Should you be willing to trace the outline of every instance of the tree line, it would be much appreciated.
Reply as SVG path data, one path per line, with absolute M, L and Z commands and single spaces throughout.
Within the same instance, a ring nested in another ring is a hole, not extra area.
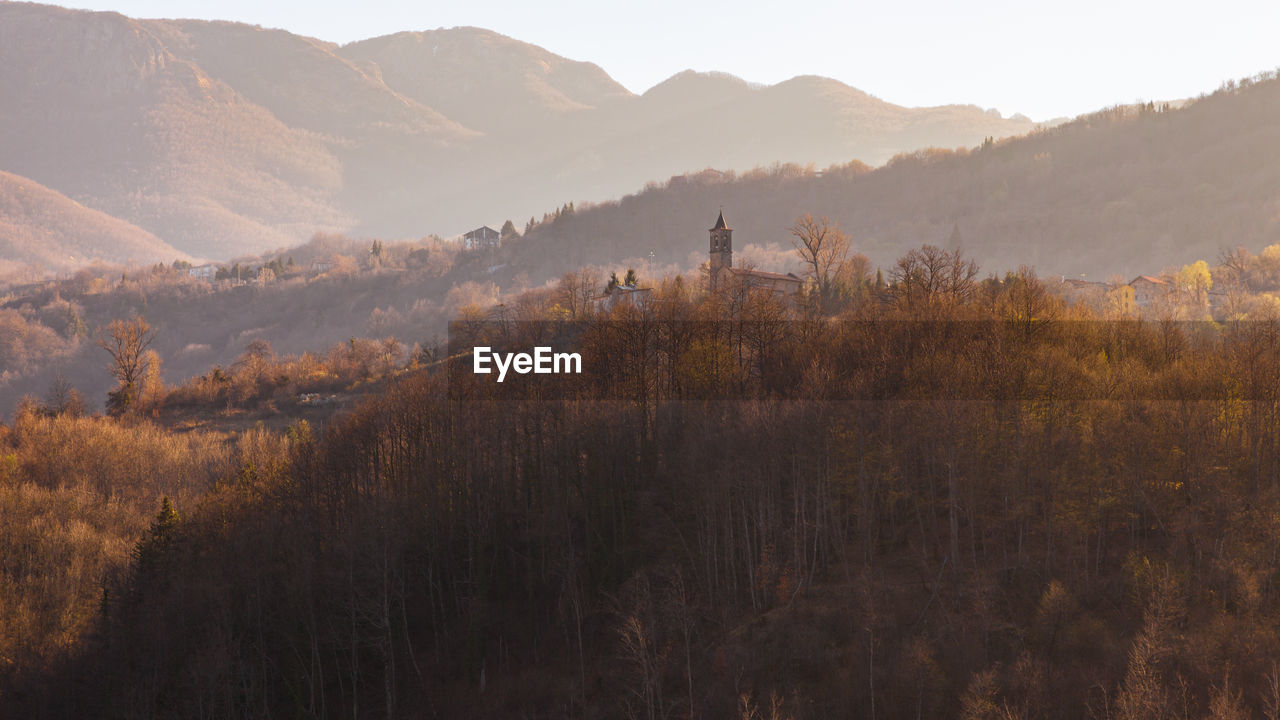
M 0 697 L 31 716 L 587 717 L 1166 718 L 1274 717 L 1279 698 L 1276 553 L 1280 551 L 1280 393 L 1280 323 L 1111 320 L 1061 302 L 1029 271 L 983 280 L 960 253 L 925 247 L 901 258 L 882 285 L 835 315 L 743 286 L 708 296 L 675 279 L 655 288 L 655 302 L 585 317 L 573 329 L 587 372 L 551 393 L 531 384 L 500 395 L 484 378 L 422 367 L 320 434 L 300 425 L 225 467 L 202 500 L 165 505 L 140 535 L 125 573 L 109 581 L 90 628 L 68 653 Z M 522 343 L 549 326 L 517 320 L 557 306 L 554 290 L 453 330 Z

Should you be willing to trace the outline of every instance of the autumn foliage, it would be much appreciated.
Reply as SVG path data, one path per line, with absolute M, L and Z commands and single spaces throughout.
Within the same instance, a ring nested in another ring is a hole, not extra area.
M 283 434 L 260 431 L 219 446 L 138 456 L 90 440 L 139 433 L 139 447 L 185 447 L 145 424 L 131 431 L 106 420 L 27 417 L 5 433 L 4 497 L 28 519 L 69 474 L 36 458 L 32 433 L 87 432 L 64 445 L 155 480 L 120 479 L 136 507 L 113 533 L 109 558 L 84 571 L 93 582 L 70 583 L 52 558 L 4 576 L 29 596 L 60 597 L 73 614 L 36 625 L 5 620 L 6 657 L 41 661 L 9 664 L 4 702 L 26 716 L 695 717 L 1181 718 L 1263 716 L 1277 707 L 1280 604 L 1272 565 L 1280 540 L 1280 399 L 1272 380 L 1280 369 L 1280 323 L 1106 321 L 1051 297 L 1030 272 L 980 282 L 958 256 L 935 258 L 926 249 L 904 259 L 892 282 L 833 318 L 796 302 L 730 291 L 709 298 L 674 282 L 658 290 L 656 303 L 581 320 L 576 338 L 587 372 L 556 392 L 496 392 L 492 379 L 425 368 L 400 375 L 394 387 L 320 432 L 299 424 Z M 546 326 L 495 315 L 468 329 L 524 341 Z M 53 552 L 61 536 L 45 528 L 4 557 Z M 92 472 L 79 483 L 110 498 L 114 484 L 92 485 Z M 15 525 L 35 534 L 47 520 Z

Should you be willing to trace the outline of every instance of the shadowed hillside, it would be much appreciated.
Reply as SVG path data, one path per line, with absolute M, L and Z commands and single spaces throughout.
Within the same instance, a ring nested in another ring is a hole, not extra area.
M 670 282 L 650 307 L 621 306 L 575 323 L 460 322 L 466 341 L 519 349 L 544 342 L 583 353 L 583 373 L 548 379 L 477 376 L 461 353 L 448 371 L 354 339 L 324 358 L 283 358 L 257 342 L 238 361 L 117 417 L 84 417 L 74 402 L 27 403 L 0 432 L 0 591 L 0 716 L 20 718 L 668 718 L 806 720 L 873 717 L 891 720 L 1267 719 L 1280 704 L 1280 600 L 1275 573 L 1280 457 L 1274 378 L 1280 367 L 1277 321 L 1212 323 L 1102 320 L 1086 308 L 1064 306 L 1032 272 L 976 282 L 977 267 L 958 264 L 937 284 L 918 274 L 851 312 L 814 322 L 772 293 L 696 293 Z M 316 375 L 378 388 L 337 417 L 249 426 L 241 407 L 283 402 Z

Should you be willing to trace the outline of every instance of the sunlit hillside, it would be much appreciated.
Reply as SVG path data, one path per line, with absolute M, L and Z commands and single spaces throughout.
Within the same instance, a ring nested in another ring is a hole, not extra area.
M 854 246 L 878 265 L 887 265 L 906 249 L 923 243 L 958 247 L 992 270 L 1005 271 L 1027 263 L 1046 273 L 1105 280 L 1112 275 L 1131 276 L 1201 259 L 1212 262 L 1224 251 L 1241 245 L 1256 252 L 1280 239 L 1280 80 L 1268 75 L 1229 86 L 1181 107 L 1152 104 L 1114 108 L 1025 136 L 956 151 L 935 149 L 903 154 L 879 169 L 856 163 L 827 168 L 786 166 L 746 173 L 701 172 L 663 183 L 538 226 L 504 258 L 506 273 L 555 274 L 568 258 L 569 265 L 650 261 L 686 265 L 705 254 L 706 232 L 721 206 L 740 243 L 788 245 L 788 229 L 801 211 L 827 216 L 852 235 Z
M 591 63 L 571 61 L 514 39 L 471 27 L 398 34 L 341 47 L 285 32 L 226 22 L 145 20 L 24 3 L 0 4 L 0 169 L 29 177 L 86 205 L 135 224 L 189 254 L 220 259 L 301 243 L 320 230 L 398 238 L 453 234 L 572 200 L 605 200 L 705 164 L 740 170 L 779 161 L 830 163 L 858 158 L 873 164 L 922 145 L 967 145 L 1031 130 L 1026 118 L 1003 118 L 975 107 L 907 109 L 874 99 L 831 80 L 800 79 L 726 99 L 713 110 L 724 122 L 704 122 L 681 93 L 633 96 Z
M 118 264 L 144 264 L 189 259 L 188 255 L 177 250 L 154 235 L 117 218 L 86 207 L 30 179 L 0 171 L 0 276 L 24 266 L 31 266 L 46 271 L 64 271 L 96 261 Z

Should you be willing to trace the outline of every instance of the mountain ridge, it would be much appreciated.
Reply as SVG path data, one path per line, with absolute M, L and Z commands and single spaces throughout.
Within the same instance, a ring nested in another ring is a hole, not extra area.
M 853 248 L 887 271 L 908 249 L 928 244 L 962 250 L 988 271 L 1003 273 L 1027 264 L 1047 274 L 1104 279 L 1116 274 L 1126 279 L 1201 260 L 1214 262 L 1222 252 L 1241 246 L 1256 252 L 1280 241 L 1280 125 L 1280 77 L 1273 73 L 1177 106 L 1148 104 L 1107 109 L 1039 132 L 960 150 L 926 149 L 902 154 L 877 169 L 856 163 L 819 170 L 792 165 L 742 174 L 700 173 L 653 185 L 613 201 L 578 208 L 573 214 L 538 226 L 497 261 L 525 273 L 535 282 L 556 272 L 546 259 L 569 256 L 575 264 L 614 267 L 632 264 L 660 275 L 664 268 L 689 268 L 706 259 L 706 232 L 719 206 L 736 232 L 738 246 L 790 248 L 789 229 L 802 213 L 828 217 L 852 236 Z
M 392 238 L 455 233 L 471 227 L 531 215 L 567 201 L 604 201 L 675 174 L 710 166 L 743 170 L 776 162 L 844 163 L 855 157 L 874 164 L 920 144 L 975 144 L 985 137 L 1020 134 L 1035 126 L 1028 121 L 993 117 L 976 108 L 922 111 L 893 106 L 832 80 L 759 87 L 736 79 L 742 89 L 710 118 L 676 96 L 662 97 L 679 75 L 641 95 L 633 94 L 598 67 L 486 29 L 460 28 L 405 32 L 339 45 L 278 30 L 225 21 L 141 19 L 27 3 L 0 4 L 0 92 L 10 101 L 0 108 L 0 166 L 155 234 L 183 252 L 223 259 L 305 241 L 316 232 L 343 232 Z
M 153 263 L 192 259 L 148 232 L 117 218 L 87 207 L 30 179 L 0 170 L 0 275 L 6 270 L 6 264 L 38 266 L 51 271 L 66 271 L 92 262 L 125 263 Z

